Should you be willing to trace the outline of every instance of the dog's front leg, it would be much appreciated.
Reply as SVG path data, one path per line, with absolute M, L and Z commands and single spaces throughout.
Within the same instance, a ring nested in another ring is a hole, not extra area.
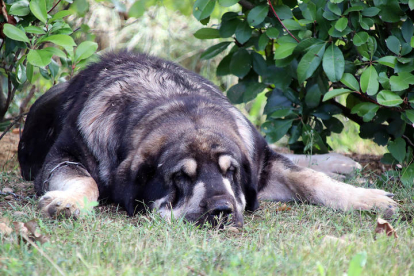
M 286 201 L 297 200 L 307 201 L 314 204 L 323 205 L 340 210 L 366 210 L 377 209 L 385 211 L 387 216 L 391 215 L 396 211 L 397 203 L 391 199 L 393 195 L 382 190 L 360 188 L 334 180 L 325 174 L 314 170 L 298 166 L 294 164 L 286 158 L 275 153 L 265 168 L 266 172 L 263 186 L 259 192 L 259 199 L 266 200 Z
M 59 215 L 63 215 L 67 217 L 78 217 L 82 209 L 86 207 L 85 203 L 97 201 L 99 194 L 98 187 L 95 181 L 84 167 L 79 163 L 68 161 L 64 161 L 59 163 L 55 162 L 47 163 L 44 167 L 41 174 L 35 179 L 35 186 L 38 194 L 44 194 L 40 199 L 39 204 L 39 208 L 42 214 L 49 217 L 55 217 Z

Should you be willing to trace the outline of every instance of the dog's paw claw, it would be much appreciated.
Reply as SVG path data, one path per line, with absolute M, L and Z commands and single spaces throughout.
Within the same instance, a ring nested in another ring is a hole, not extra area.
M 77 194 L 73 194 L 63 191 L 50 191 L 40 199 L 39 204 L 39 208 L 42 214 L 47 217 L 54 218 L 61 216 L 68 218 L 72 217 L 75 218 L 79 217 L 80 211 L 83 207 L 83 199 Z

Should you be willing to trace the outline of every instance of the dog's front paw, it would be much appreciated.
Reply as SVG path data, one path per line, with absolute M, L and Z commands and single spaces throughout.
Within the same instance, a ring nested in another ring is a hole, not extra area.
M 39 208 L 42 214 L 47 217 L 55 218 L 62 215 L 67 218 L 72 217 L 77 218 L 84 207 L 84 199 L 82 194 L 66 191 L 49 191 L 39 199 Z
M 398 204 L 392 198 L 394 195 L 385 191 L 376 189 L 355 188 L 355 191 L 351 192 L 348 197 L 348 209 L 361 210 L 377 210 L 383 212 L 384 217 L 388 218 L 395 214 L 398 210 Z

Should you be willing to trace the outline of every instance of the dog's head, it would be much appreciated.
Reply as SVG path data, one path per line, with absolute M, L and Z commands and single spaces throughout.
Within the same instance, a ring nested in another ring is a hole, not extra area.
M 252 177 L 251 164 L 246 148 L 239 134 L 225 126 L 203 127 L 198 129 L 192 128 L 190 124 L 186 126 L 174 124 L 175 126 L 160 127 L 140 143 L 138 152 L 127 162 L 121 166 L 121 175 L 128 175 L 130 180 L 121 182 L 129 183 L 121 194 L 128 195 L 123 201 L 129 213 L 133 213 L 142 208 L 139 203 L 143 203 L 151 208 L 156 209 L 166 220 L 181 218 L 199 224 L 209 223 L 214 226 L 229 223 L 239 227 L 243 226 L 243 213 L 245 209 L 250 210 L 257 208 L 256 184 Z

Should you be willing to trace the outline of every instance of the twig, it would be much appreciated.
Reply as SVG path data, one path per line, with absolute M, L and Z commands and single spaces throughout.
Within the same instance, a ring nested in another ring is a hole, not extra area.
M 36 88 L 33 84 L 32 86 L 27 97 L 25 97 L 20 106 L 20 114 L 23 114 L 25 111 L 29 102 L 34 95 Z
M 289 35 L 293 38 L 299 43 L 300 41 L 287 29 L 277 14 L 272 5 L 270 0 L 268 0 L 268 2 L 274 14 L 279 21 L 283 28 L 287 31 Z
M 61 1 L 62 0 L 58 0 L 58 2 L 48 11 L 48 15 L 52 10 L 53 12 L 53 10 Z
M 414 147 L 414 145 L 412 141 L 405 135 L 402 135 L 402 136 L 406 142 L 407 142 L 412 146 L 410 147 Z
M 1 135 L 0 138 L 0 141 L 6 134 L 16 123 L 20 121 L 23 116 L 27 115 L 27 113 L 23 113 L 19 115 L 12 119 L 14 120 L 5 130 Z

